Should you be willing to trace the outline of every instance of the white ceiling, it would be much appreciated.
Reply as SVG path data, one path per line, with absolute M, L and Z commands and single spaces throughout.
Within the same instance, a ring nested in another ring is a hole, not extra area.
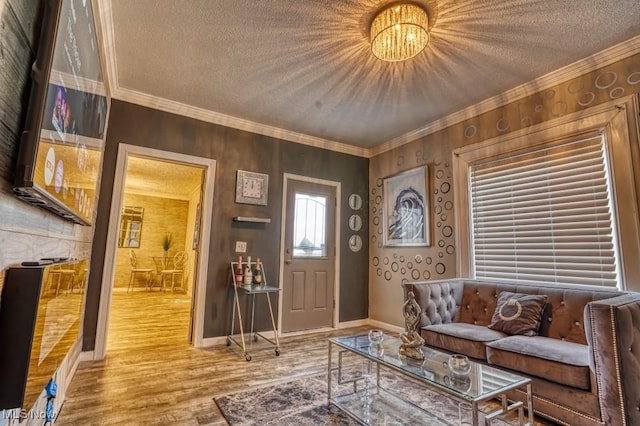
M 386 63 L 374 58 L 369 47 L 368 25 L 374 14 L 389 0 L 161 0 L 99 0 L 99 6 L 107 53 L 108 73 L 114 97 L 175 110 L 176 105 L 190 115 L 206 116 L 210 121 L 282 137 L 286 139 L 316 141 L 368 150 L 418 131 L 433 122 L 630 39 L 640 35 L 640 0 L 491 0 L 420 0 L 430 15 L 431 40 L 427 49 L 415 58 L 403 63 Z

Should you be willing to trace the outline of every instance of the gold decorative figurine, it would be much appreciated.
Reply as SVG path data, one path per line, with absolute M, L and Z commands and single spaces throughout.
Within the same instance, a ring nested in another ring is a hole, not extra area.
M 421 349 L 425 342 L 418 332 L 418 327 L 420 320 L 420 315 L 422 311 L 415 299 L 415 295 L 412 291 L 408 291 L 408 298 L 403 307 L 403 313 L 405 320 L 405 332 L 401 333 L 400 336 L 402 343 L 399 350 L 400 354 L 413 359 L 422 360 L 424 359 L 424 354 Z

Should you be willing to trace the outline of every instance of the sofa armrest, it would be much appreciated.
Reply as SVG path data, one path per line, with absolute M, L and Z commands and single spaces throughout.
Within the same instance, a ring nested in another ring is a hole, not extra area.
M 409 291 L 413 291 L 417 302 L 422 310 L 419 328 L 434 324 L 438 324 L 456 322 L 459 316 L 459 311 L 465 281 L 457 279 L 449 280 L 410 282 L 403 282 L 404 299 L 407 300 L 407 295 Z
M 629 293 L 611 298 L 587 303 L 584 314 L 585 331 L 590 350 L 590 364 L 597 382 L 597 387 L 604 423 L 614 425 L 640 425 L 640 293 Z

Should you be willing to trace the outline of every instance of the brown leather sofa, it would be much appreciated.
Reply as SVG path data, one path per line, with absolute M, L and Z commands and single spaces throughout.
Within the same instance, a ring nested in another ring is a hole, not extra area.
M 422 308 L 420 330 L 427 345 L 440 348 L 453 353 L 461 353 L 478 360 L 531 378 L 533 383 L 534 407 L 536 413 L 560 424 L 573 425 L 640 425 L 640 293 L 629 293 L 583 288 L 564 288 L 542 284 L 514 284 L 462 279 L 402 283 L 406 300 L 408 291 L 413 291 L 417 302 Z M 503 291 L 547 296 L 537 336 L 509 335 L 489 328 L 499 295 Z M 525 393 L 515 390 L 508 396 L 514 400 L 525 400 Z

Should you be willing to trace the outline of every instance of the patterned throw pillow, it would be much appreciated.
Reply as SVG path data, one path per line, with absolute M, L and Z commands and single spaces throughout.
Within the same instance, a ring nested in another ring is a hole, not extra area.
M 548 297 L 545 295 L 534 295 L 506 292 L 501 292 L 499 296 L 497 304 L 491 323 L 488 327 L 491 329 L 503 332 L 510 335 L 518 335 L 533 336 L 537 335 L 540 324 L 543 311 Z

